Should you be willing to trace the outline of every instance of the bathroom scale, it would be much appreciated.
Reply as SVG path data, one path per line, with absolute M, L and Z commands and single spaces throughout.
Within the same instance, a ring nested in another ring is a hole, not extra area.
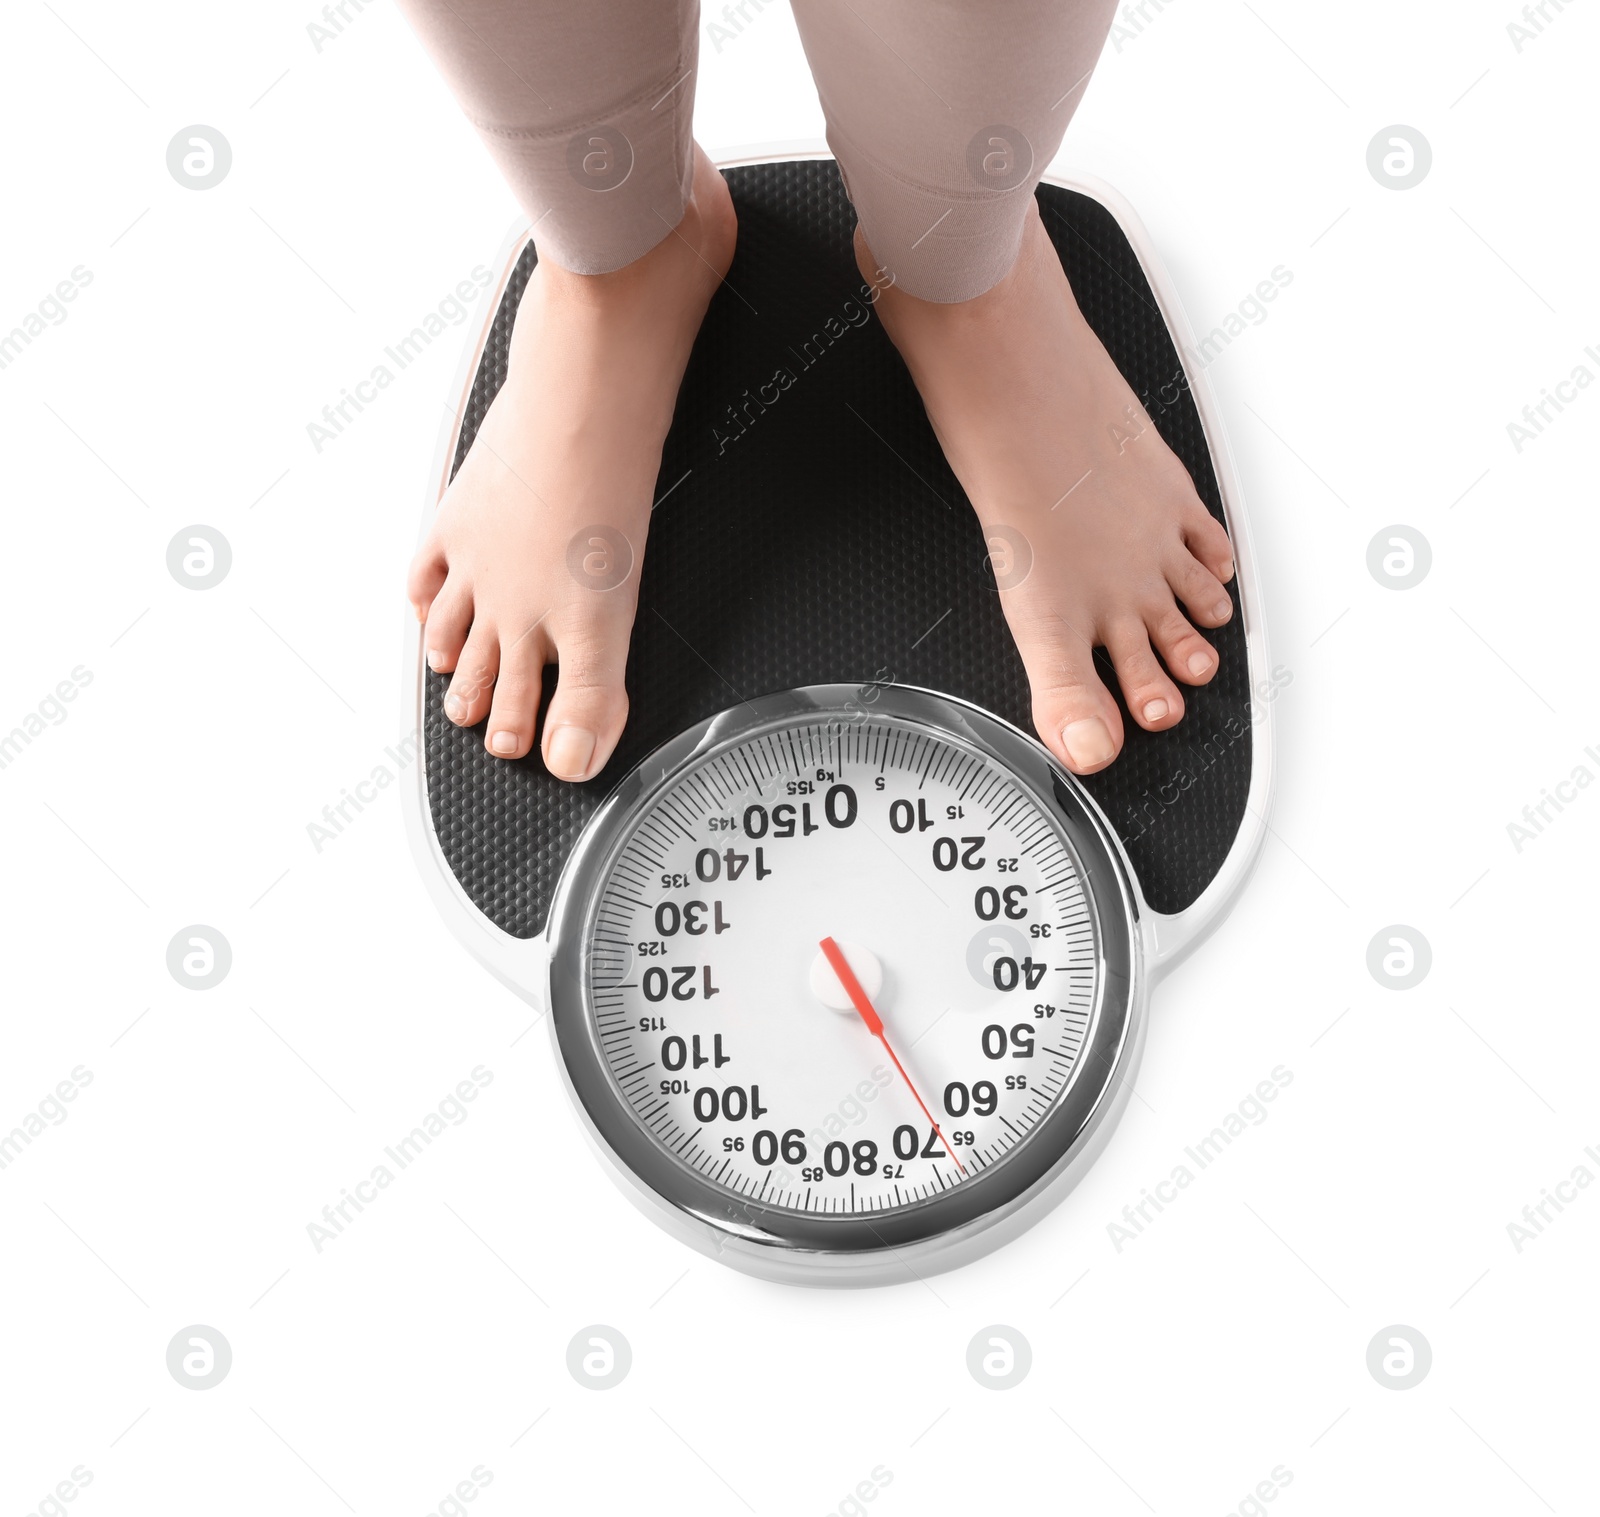
M 535 750 L 508 763 L 442 714 L 447 678 L 426 668 L 420 628 L 407 626 L 404 719 L 420 732 L 422 758 L 405 801 L 412 846 L 431 895 L 465 947 L 548 1018 L 556 1063 L 600 1163 L 663 1229 L 723 1263 L 770 1280 L 817 1285 L 893 1284 L 966 1263 L 1017 1236 L 1059 1202 L 1106 1144 L 1127 1101 L 1146 1035 L 1150 990 L 1215 926 L 1241 890 L 1265 835 L 1271 779 L 1271 694 L 1256 564 L 1215 398 L 1169 281 L 1133 211 L 1109 186 L 1086 178 L 1046 178 L 1036 196 L 1081 308 L 1233 543 L 1235 616 L 1207 634 L 1221 665 L 1172 730 L 1152 735 L 1125 716 L 1126 748 L 1106 770 L 1082 779 L 1063 769 L 1033 735 L 1028 684 L 1001 611 L 999 560 L 950 470 L 904 366 L 878 323 L 851 248 L 854 217 L 833 159 L 818 152 L 722 165 L 739 213 L 738 252 L 695 345 L 662 459 L 627 669 L 629 722 L 607 768 L 584 785 L 554 780 Z M 525 228 L 505 248 L 484 327 L 468 351 L 425 506 L 424 531 L 504 377 L 512 319 L 538 253 Z

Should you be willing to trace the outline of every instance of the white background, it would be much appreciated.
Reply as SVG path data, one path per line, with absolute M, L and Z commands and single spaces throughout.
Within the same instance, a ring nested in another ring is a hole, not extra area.
M 0 1489 L 7 1512 L 31 1512 L 80 1465 L 74 1513 L 435 1513 L 477 1465 L 493 1474 L 469 1509 L 828 1513 L 883 1466 L 871 1511 L 894 1514 L 1019 1504 L 1102 1513 L 1235 1513 L 1279 1465 L 1273 1512 L 1592 1510 L 1600 1188 L 1588 1188 L 1518 1253 L 1506 1226 L 1600 1147 L 1595 990 L 1578 960 L 1592 936 L 1600 789 L 1587 788 L 1518 852 L 1506 826 L 1580 764 L 1596 776 L 1594 389 L 1518 453 L 1506 427 L 1600 343 L 1593 214 L 1595 9 L 1571 4 L 1518 52 L 1510 0 L 1305 7 L 1278 0 L 1175 0 L 1106 54 L 1061 159 L 1118 185 L 1148 223 L 1197 330 L 1210 330 L 1279 264 L 1293 283 L 1213 366 L 1263 566 L 1271 653 L 1294 677 L 1277 701 L 1278 801 L 1260 870 L 1225 928 L 1158 993 L 1137 1100 L 1089 1179 L 1036 1230 L 975 1268 L 874 1293 L 810 1294 L 741 1278 L 667 1240 L 602 1177 L 565 1102 L 543 1026 L 456 945 L 418 882 L 392 787 L 318 854 L 306 828 L 401 737 L 401 585 L 454 372 L 477 310 L 318 455 L 305 426 L 500 245 L 517 209 L 405 25 L 377 2 L 316 51 L 312 6 L 17 0 L 6 10 L 0 332 L 82 265 L 93 281 L 0 375 L 7 548 L 0 732 L 11 730 L 80 665 L 93 679 L 0 774 L 6 938 L 0 1133 L 82 1065 L 93 1081 L 0 1175 Z M 768 4 L 731 43 L 702 45 L 698 132 L 712 152 L 822 132 L 789 12 Z M 318 1254 L 306 1228 L 478 1064 L 494 1081 L 416 1166 Z M 1120 1253 L 1107 1228 L 1278 1064 L 1294 1076 L 1269 1113 Z M 174 983 L 166 945 L 191 922 L 216 927 L 233 945 L 229 977 L 203 994 Z M 1013 1391 L 983 1389 L 965 1368 L 971 1336 L 998 1322 L 1032 1344 L 1032 1374 Z M 167 173 L 167 142 L 193 122 L 220 129 L 234 151 L 228 178 L 196 193 Z M 234 1365 L 215 1390 L 185 1389 L 165 1369 L 167 1342 L 190 1323 L 225 1335 Z M 1366 569 L 1368 541 L 1395 522 L 1426 535 L 1434 565 L 1416 589 L 1386 589 Z M 566 1344 L 593 1322 L 626 1335 L 633 1371 L 603 1394 L 568 1375 Z M 203 594 L 168 574 L 167 542 L 195 522 L 227 536 L 233 570 Z M 1368 173 L 1367 143 L 1395 122 L 1432 142 L 1432 173 L 1401 193 Z M 1431 974 L 1404 993 L 1374 982 L 1366 945 L 1395 922 L 1432 943 Z M 1368 1341 L 1395 1323 L 1432 1344 L 1429 1377 L 1401 1393 L 1368 1373 Z

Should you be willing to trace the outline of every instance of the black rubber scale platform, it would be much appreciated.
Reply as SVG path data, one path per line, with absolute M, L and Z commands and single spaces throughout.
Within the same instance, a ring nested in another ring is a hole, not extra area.
M 426 675 L 424 738 L 431 817 L 444 855 L 469 896 L 494 923 L 519 938 L 541 932 L 562 866 L 585 823 L 620 776 L 668 737 L 744 699 L 804 684 L 893 680 L 967 698 L 1032 733 L 1028 684 L 1004 621 L 979 524 L 940 450 L 906 370 L 865 302 L 852 248 L 854 217 L 833 162 L 822 160 L 738 168 L 726 172 L 739 213 L 738 255 L 700 333 L 666 444 L 626 679 L 632 707 L 626 731 L 607 769 L 582 787 L 553 780 L 535 750 L 511 764 L 485 753 L 482 727 L 458 730 L 441 713 L 448 677 Z M 1125 715 L 1126 749 L 1110 767 L 1084 782 L 1121 833 L 1150 905 L 1168 913 L 1189 905 L 1221 867 L 1243 817 L 1251 766 L 1248 669 L 1240 617 L 1209 636 L 1222 658 L 1218 676 L 1204 689 L 1185 689 L 1186 718 L 1168 734 L 1148 735 Z M 1220 521 L 1221 501 L 1201 426 L 1174 346 L 1132 250 L 1108 211 L 1080 194 L 1041 185 L 1040 208 L 1083 311 Z M 536 257 L 528 248 L 511 278 L 473 385 L 454 464 L 458 469 L 504 376 L 512 319 Z M 1110 689 L 1118 690 L 1103 651 L 1097 655 Z

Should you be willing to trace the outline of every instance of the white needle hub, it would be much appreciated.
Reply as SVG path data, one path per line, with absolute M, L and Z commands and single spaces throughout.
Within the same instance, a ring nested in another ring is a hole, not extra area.
M 822 1004 L 837 1012 L 856 1015 L 851 998 L 824 954 L 819 951 L 812 962 L 809 977 L 811 992 Z M 877 1003 L 883 984 L 883 971 L 881 963 L 871 951 L 854 942 L 838 939 L 837 944 L 869 999 Z

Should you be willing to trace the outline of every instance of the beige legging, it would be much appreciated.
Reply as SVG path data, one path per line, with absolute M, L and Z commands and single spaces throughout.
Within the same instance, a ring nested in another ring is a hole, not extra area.
M 1099 55 L 1118 0 L 790 0 L 827 120 L 827 135 L 872 254 L 905 291 L 925 299 L 950 303 L 981 295 L 1009 271 L 1019 247 L 1027 201 L 1058 146 Z M 698 0 L 400 0 L 402 7 L 491 149 L 530 219 L 541 255 L 576 273 L 605 273 L 623 267 L 654 247 L 683 216 L 692 180 L 692 113 L 700 18 Z M 779 0 L 735 0 L 712 24 L 733 35 Z

